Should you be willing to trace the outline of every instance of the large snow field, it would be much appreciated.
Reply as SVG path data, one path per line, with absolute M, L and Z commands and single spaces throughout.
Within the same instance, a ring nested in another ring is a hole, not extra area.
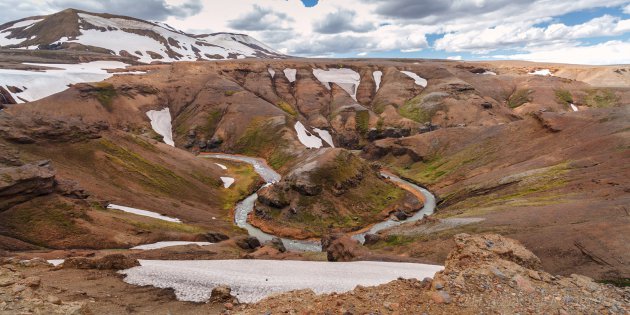
M 421 279 L 434 276 L 435 272 L 442 270 L 442 266 L 406 263 L 376 262 L 327 262 L 293 261 L 243 260 L 204 260 L 186 261 L 140 260 L 141 266 L 122 271 L 127 276 L 124 281 L 131 284 L 143 286 L 149 285 L 161 288 L 173 288 L 178 299 L 184 301 L 203 302 L 208 299 L 213 288 L 220 285 L 227 285 L 232 289 L 232 293 L 242 302 L 249 303 L 256 302 L 272 294 L 309 288 L 318 294 L 350 291 L 358 285 L 373 286 L 390 282 L 400 277 Z
M 151 122 L 152 129 L 157 133 L 162 136 L 165 143 L 174 147 L 174 143 L 172 133 L 172 126 L 171 122 L 172 120 L 169 109 L 168 107 L 159 111 L 153 110 L 147 112 L 146 114 L 149 118 Z
M 19 98 L 29 101 L 35 101 L 63 91 L 67 89 L 68 85 L 85 82 L 96 82 L 104 80 L 114 75 L 114 73 L 108 73 L 107 70 L 112 69 L 124 68 L 129 65 L 116 61 L 94 61 L 94 62 L 75 64 L 54 64 L 24 63 L 30 65 L 56 68 L 42 71 L 31 71 L 7 69 L 0 69 L 0 85 L 8 89 L 8 86 L 14 86 L 23 90 L 23 92 L 15 93 L 11 93 L 16 102 L 23 103 Z
M 113 209 L 142 216 L 144 216 L 170 222 L 181 223 L 181 220 L 174 218 L 162 215 L 158 213 L 150 211 L 144 210 L 114 204 L 110 204 L 106 207 L 109 209 Z

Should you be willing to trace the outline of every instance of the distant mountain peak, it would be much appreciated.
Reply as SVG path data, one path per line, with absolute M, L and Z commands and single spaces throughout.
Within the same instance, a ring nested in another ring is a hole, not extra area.
M 131 17 L 100 13 L 95 13 L 69 8 L 50 15 L 29 17 L 0 25 L 0 47 L 9 48 L 55 50 L 78 50 L 112 54 L 130 58 L 146 63 L 160 61 L 164 62 L 226 59 L 257 58 L 281 58 L 285 56 L 246 34 L 218 33 L 198 35 L 188 34 L 161 22 L 151 22 Z

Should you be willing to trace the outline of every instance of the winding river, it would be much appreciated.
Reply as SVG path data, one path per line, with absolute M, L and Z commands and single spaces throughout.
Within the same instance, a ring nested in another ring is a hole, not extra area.
M 378 232 L 401 224 L 407 222 L 411 222 L 421 220 L 424 216 L 433 214 L 436 206 L 436 201 L 434 196 L 427 190 L 419 186 L 404 180 L 388 172 L 381 172 L 382 176 L 395 183 L 405 187 L 423 195 L 424 199 L 424 205 L 422 209 L 404 221 L 398 221 L 390 219 L 373 225 L 370 229 L 365 232 L 351 236 L 363 244 L 366 234 L 373 234 Z M 237 204 L 235 208 L 235 224 L 239 227 L 246 229 L 250 235 L 256 237 L 262 242 L 271 241 L 275 236 L 264 232 L 247 222 L 247 217 L 254 209 L 254 205 L 259 195 L 254 193 Z M 255 170 L 263 179 L 267 185 L 271 185 L 277 182 L 281 179 L 281 175 L 267 165 L 264 159 L 228 154 L 204 154 L 200 157 L 228 160 L 247 163 L 253 166 Z M 297 240 L 281 238 L 287 250 L 294 251 L 321 251 L 321 245 L 319 241 Z

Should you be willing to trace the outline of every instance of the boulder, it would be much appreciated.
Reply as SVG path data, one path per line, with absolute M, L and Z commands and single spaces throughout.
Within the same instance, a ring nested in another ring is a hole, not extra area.
M 209 301 L 212 303 L 227 303 L 234 302 L 235 298 L 231 295 L 231 288 L 227 286 L 220 286 L 213 288 L 211 292 L 211 296 Z
M 362 256 L 364 251 L 358 241 L 354 240 L 347 236 L 343 236 L 336 239 L 329 244 L 326 249 L 328 261 L 335 262 L 342 262 L 353 261 Z
M 251 236 L 240 236 L 235 239 L 236 244 L 241 248 L 247 250 L 253 250 L 261 246 L 261 244 L 259 240 L 255 237 Z
M 229 236 L 226 235 L 221 233 L 215 232 L 207 232 L 204 236 L 207 241 L 213 243 L 218 243 L 229 239 Z
M 364 237 L 364 245 L 370 245 L 375 244 L 381 240 L 381 236 L 377 234 L 366 234 Z
M 268 245 L 276 249 L 280 252 L 283 253 L 287 251 L 285 246 L 283 242 L 280 238 L 276 237 L 274 237 L 269 243 L 268 241 Z

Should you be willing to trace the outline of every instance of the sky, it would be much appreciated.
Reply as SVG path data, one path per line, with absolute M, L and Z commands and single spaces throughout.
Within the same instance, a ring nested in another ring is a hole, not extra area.
M 0 0 L 0 24 L 24 17 L 51 13 L 70 7 L 93 12 L 103 12 L 132 16 L 149 20 L 165 22 L 174 27 L 193 33 L 232 32 L 244 33 L 252 36 L 285 54 L 306 57 L 375 58 L 427 58 L 479 60 L 510 59 L 587 64 L 630 64 L 630 0 L 365 0 L 132 0 Z

